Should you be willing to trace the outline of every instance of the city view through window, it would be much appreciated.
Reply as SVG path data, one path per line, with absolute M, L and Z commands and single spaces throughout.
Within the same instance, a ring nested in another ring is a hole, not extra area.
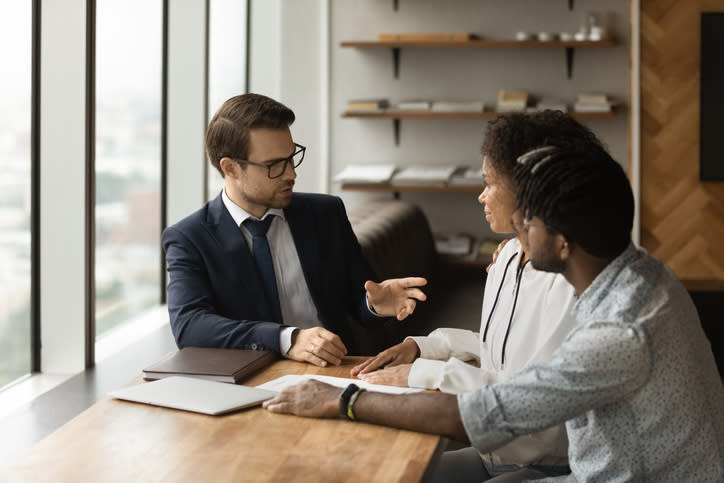
M 0 388 L 30 372 L 31 358 L 30 330 L 31 324 L 31 193 L 31 86 L 32 22 L 31 1 L 21 2 L 4 2 L 0 16 L 0 40 L 2 44 L 3 60 L 2 88 L 0 92 L 0 204 Z
M 158 304 L 162 288 L 160 235 L 161 231 L 161 197 L 162 21 L 163 0 L 96 0 L 95 141 L 95 309 L 96 335 L 100 337 Z M 31 134 L 32 1 L 3 2 L 0 11 L 0 39 L 3 45 L 3 87 L 0 91 L 0 188 L 0 389 L 31 371 Z M 233 0 L 211 0 L 210 5 L 209 116 L 228 98 L 246 91 L 246 3 Z M 215 198 L 224 182 L 212 167 L 207 176 L 209 198 Z
M 96 140 L 95 148 L 96 202 L 95 293 L 96 331 L 97 337 L 160 302 L 160 210 L 162 55 L 162 2 L 158 0 L 98 0 L 96 10 Z

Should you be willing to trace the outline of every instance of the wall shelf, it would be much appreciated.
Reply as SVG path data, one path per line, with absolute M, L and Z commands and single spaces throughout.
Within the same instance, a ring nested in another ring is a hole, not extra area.
M 402 192 L 415 193 L 474 193 L 479 194 L 482 190 L 482 179 L 479 185 L 394 185 L 387 183 L 372 184 L 368 183 L 342 183 L 341 189 L 347 191 L 387 192 L 392 193 L 395 199 L 399 199 Z
M 388 119 L 393 120 L 393 124 L 395 145 L 399 145 L 400 135 L 400 124 L 402 119 L 433 120 L 482 120 L 493 119 L 504 113 L 494 111 L 472 112 L 441 112 L 419 111 L 404 111 L 390 109 L 382 111 L 365 112 L 359 111 L 346 111 L 341 114 L 341 118 L 376 119 Z M 594 120 L 611 119 L 616 115 L 614 110 L 606 112 L 575 112 L 569 111 L 568 114 L 577 119 L 582 120 Z
M 598 41 L 568 41 L 554 40 L 548 41 L 528 40 L 524 41 L 510 40 L 476 39 L 460 41 L 345 41 L 340 43 L 341 47 L 349 48 L 370 49 L 388 48 L 392 50 L 393 60 L 394 78 L 399 78 L 400 52 L 402 48 L 459 49 L 488 49 L 511 48 L 521 49 L 530 48 L 543 49 L 564 48 L 566 57 L 567 76 L 570 80 L 572 76 L 574 52 L 576 48 L 611 48 L 617 46 L 616 38 L 609 38 Z

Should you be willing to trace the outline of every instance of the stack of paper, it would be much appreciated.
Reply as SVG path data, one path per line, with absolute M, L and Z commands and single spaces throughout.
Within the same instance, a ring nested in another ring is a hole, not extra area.
M 402 101 L 398 103 L 395 107 L 399 110 L 430 110 L 432 102 L 428 100 L 408 100 L 406 101 Z
M 526 108 L 528 100 L 528 93 L 524 91 L 518 91 L 500 90 L 498 96 L 496 110 L 499 112 L 524 111 Z
M 460 167 L 454 172 L 449 181 L 450 186 L 451 185 L 480 186 L 482 190 L 483 179 L 482 172 L 480 167 Z
M 393 176 L 391 183 L 394 185 L 423 185 L 442 186 L 446 185 L 449 180 L 456 169 L 456 166 L 421 166 L 417 167 L 411 167 L 405 168 Z
M 353 164 L 347 166 L 338 174 L 334 178 L 335 181 L 346 183 L 385 183 L 389 182 L 397 166 L 390 164 L 369 164 L 367 165 Z
M 483 112 L 485 107 L 483 102 L 479 101 L 434 101 L 431 107 L 431 111 L 436 112 Z
M 578 112 L 610 112 L 612 107 L 612 102 L 606 94 L 578 94 L 577 101 L 574 106 L 574 110 Z

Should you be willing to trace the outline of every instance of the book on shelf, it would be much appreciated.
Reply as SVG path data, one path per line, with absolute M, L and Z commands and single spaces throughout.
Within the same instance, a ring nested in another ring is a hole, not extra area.
M 395 105 L 395 109 L 400 110 L 426 111 L 430 110 L 432 102 L 428 100 L 404 100 Z
M 349 100 L 347 103 L 347 111 L 356 111 L 371 112 L 380 111 L 388 108 L 390 104 L 388 99 L 359 99 L 355 100 Z
M 459 167 L 449 179 L 448 184 L 452 186 L 479 186 L 482 190 L 483 181 L 484 181 L 480 167 Z
M 497 112 L 506 112 L 523 111 L 526 109 L 528 101 L 528 93 L 524 91 L 499 90 L 496 108 Z
M 396 170 L 396 166 L 392 164 L 351 164 L 346 166 L 343 170 L 334 177 L 335 181 L 346 183 L 371 184 L 384 183 L 388 183 Z
M 378 35 L 378 40 L 383 42 L 406 41 L 415 42 L 413 41 L 426 42 L 443 42 L 447 41 L 454 42 L 462 42 L 480 38 L 476 34 L 468 33 L 382 33 Z
M 601 93 L 581 93 L 577 95 L 577 102 L 583 103 L 604 104 L 609 102 L 610 100 L 607 94 Z
M 161 379 L 172 376 L 184 376 L 236 384 L 243 379 L 277 359 L 277 353 L 272 351 L 191 347 L 186 347 L 178 351 L 170 354 L 157 362 L 143 369 L 144 379 L 149 380 Z
M 582 93 L 577 96 L 577 100 L 574 106 L 574 111 L 579 112 L 611 112 L 613 103 L 609 97 L 605 94 L 588 94 Z
M 409 185 L 438 186 L 445 186 L 456 169 L 456 166 L 416 166 L 402 169 L 393 176 L 391 180 L 391 184 L 396 185 Z
M 433 101 L 431 107 L 431 112 L 483 112 L 485 108 L 484 102 L 479 101 Z

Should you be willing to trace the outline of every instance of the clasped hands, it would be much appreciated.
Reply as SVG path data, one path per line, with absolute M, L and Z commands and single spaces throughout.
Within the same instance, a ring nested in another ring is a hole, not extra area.
M 378 283 L 367 281 L 364 286 L 367 292 L 368 302 L 374 311 L 380 316 L 394 316 L 401 321 L 414 312 L 417 301 L 425 301 L 427 297 L 419 287 L 426 285 L 427 279 L 419 277 L 410 277 L 398 279 L 391 279 Z M 342 358 L 347 354 L 347 350 L 339 336 L 321 327 L 296 330 L 292 336 L 292 345 L 288 352 L 288 357 L 294 360 L 306 362 L 323 367 L 329 364 L 337 365 L 341 364 Z

